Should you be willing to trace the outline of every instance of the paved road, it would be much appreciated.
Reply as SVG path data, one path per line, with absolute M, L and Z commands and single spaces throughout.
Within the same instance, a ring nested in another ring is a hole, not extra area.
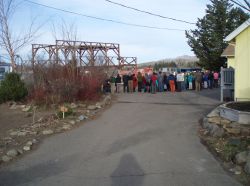
M 0 170 L 0 185 L 5 186 L 21 185 L 58 186 L 166 186 L 234 186 L 241 185 L 226 174 L 219 164 L 200 142 L 197 134 L 198 120 L 211 110 L 218 103 L 218 99 L 215 99 L 217 92 L 209 90 L 198 94 L 194 92 L 170 93 L 152 95 L 150 94 L 128 94 L 120 95 L 117 101 L 110 109 L 106 111 L 98 119 L 89 122 L 79 128 L 66 133 L 57 135 L 49 138 L 40 146 L 38 150 L 28 155 L 5 169 Z

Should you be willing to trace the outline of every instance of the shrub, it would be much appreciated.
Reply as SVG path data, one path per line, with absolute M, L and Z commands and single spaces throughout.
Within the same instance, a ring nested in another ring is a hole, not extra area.
M 35 76 L 34 80 L 34 85 L 29 91 L 29 99 L 33 101 L 36 104 L 58 104 L 69 103 L 77 101 L 85 101 L 87 100 L 94 101 L 98 100 L 101 96 L 101 85 L 105 78 L 105 74 L 103 69 L 90 69 L 87 73 L 80 68 L 74 70 L 69 66 L 52 65 L 54 66 L 51 66 L 40 68 L 34 72 Z
M 24 83 L 20 78 L 20 75 L 16 73 L 12 72 L 10 73 L 8 73 L 5 78 L 0 84 L 0 102 L 11 101 L 19 101 L 23 99 L 27 96 L 28 92 L 26 87 Z

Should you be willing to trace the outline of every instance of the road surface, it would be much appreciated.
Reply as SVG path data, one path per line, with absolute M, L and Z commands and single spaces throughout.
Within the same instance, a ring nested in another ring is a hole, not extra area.
M 97 119 L 86 123 L 82 126 L 74 130 L 47 138 L 39 148 L 35 151 L 16 162 L 5 168 L 0 170 L 0 186 L 11 186 L 18 185 L 25 186 L 29 185 L 44 186 L 135 186 L 234 186 L 241 185 L 226 173 L 208 150 L 201 144 L 197 135 L 198 121 L 219 103 L 218 94 L 218 90 L 205 90 L 200 93 L 192 92 L 147 94 L 148 93 L 123 94 L 119 95 L 112 107 L 106 111 Z

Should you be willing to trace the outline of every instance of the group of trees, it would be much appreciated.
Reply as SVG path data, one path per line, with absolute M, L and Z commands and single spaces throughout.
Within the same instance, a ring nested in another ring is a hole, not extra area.
M 227 35 L 228 35 L 240 25 L 249 18 L 249 14 L 243 11 L 243 6 L 246 11 L 250 11 L 250 7 L 248 1 L 244 1 L 245 5 L 239 1 L 219 0 L 211 0 L 211 4 L 207 4 L 206 14 L 203 18 L 199 19 L 196 24 L 197 28 L 193 30 L 186 31 L 186 36 L 188 40 L 188 44 L 192 50 L 199 59 L 199 65 L 205 69 L 214 70 L 218 71 L 222 65 L 224 66 L 226 59 L 221 57 L 223 50 L 227 47 L 227 43 L 223 41 Z M 242 6 L 234 7 L 234 2 Z

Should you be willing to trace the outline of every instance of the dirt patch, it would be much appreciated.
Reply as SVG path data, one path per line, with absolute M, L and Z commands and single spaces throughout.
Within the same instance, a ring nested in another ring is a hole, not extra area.
M 235 102 L 227 104 L 227 107 L 233 109 L 246 112 L 250 112 L 250 101 L 248 102 Z
M 0 104 L 0 128 L 1 126 L 0 135 L 0 165 L 7 165 L 8 160 L 6 163 L 2 158 L 7 155 L 10 150 L 16 150 L 18 153 L 17 157 L 19 157 L 33 149 L 36 149 L 39 143 L 45 138 L 54 134 L 61 133 L 70 130 L 79 126 L 86 122 L 85 121 L 91 120 L 101 115 L 102 112 L 111 106 L 111 96 L 104 96 L 100 102 L 96 103 L 91 102 L 83 103 L 75 103 L 68 105 L 73 111 L 71 115 L 63 119 L 59 118 L 57 114 L 59 110 L 59 106 L 51 106 L 51 108 L 35 107 L 19 104 Z M 10 161 L 16 159 L 16 157 L 11 157 Z
M 20 108 L 12 109 L 11 108 L 10 104 L 6 104 L 8 103 L 4 104 L 0 104 L 0 129 L 1 127 L 0 133 L 0 137 L 3 137 L 6 133 L 9 130 L 19 128 L 23 126 L 23 125 L 30 124 L 33 122 L 33 113 L 31 113 L 23 112 L 21 108 L 22 106 L 22 104 L 18 104 L 20 105 Z M 55 111 L 51 110 L 46 110 L 39 109 L 35 114 L 35 119 L 43 117 Z

